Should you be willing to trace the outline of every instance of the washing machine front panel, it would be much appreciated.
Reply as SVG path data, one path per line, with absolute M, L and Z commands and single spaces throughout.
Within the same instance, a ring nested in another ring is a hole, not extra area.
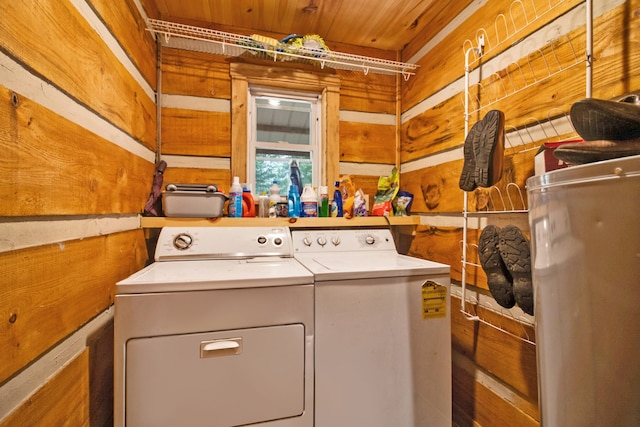
M 315 346 L 316 398 L 315 402 L 316 426 L 364 426 L 373 427 L 402 426 L 451 426 L 451 343 L 449 287 L 449 276 L 417 276 L 410 277 L 324 281 L 316 283 L 316 335 Z M 438 316 L 424 316 L 423 286 L 435 283 L 444 288 L 445 310 Z
M 139 426 L 236 426 L 300 416 L 304 411 L 304 363 L 305 341 L 304 324 L 276 326 L 206 333 L 131 339 L 127 344 L 126 391 L 126 425 Z
M 316 392 L 315 409 L 317 426 L 358 426 L 377 427 L 400 426 L 422 426 L 447 427 L 451 425 L 451 371 L 450 266 L 398 254 L 390 231 L 385 229 L 362 230 L 301 231 L 293 229 L 294 256 L 315 275 L 315 354 Z

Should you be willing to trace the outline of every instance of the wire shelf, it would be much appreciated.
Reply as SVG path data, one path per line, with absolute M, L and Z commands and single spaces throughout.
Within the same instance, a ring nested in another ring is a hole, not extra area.
M 406 81 L 414 74 L 418 65 L 369 57 L 338 52 L 302 47 L 293 47 L 283 43 L 272 45 L 261 43 L 247 36 L 224 32 L 198 27 L 153 19 L 147 19 L 148 30 L 154 33 L 160 41 L 162 46 L 226 56 L 238 56 L 249 53 L 259 58 L 277 61 L 293 61 L 316 65 L 322 68 L 326 67 L 351 71 L 362 71 L 365 75 L 370 72 L 379 74 L 402 75 Z

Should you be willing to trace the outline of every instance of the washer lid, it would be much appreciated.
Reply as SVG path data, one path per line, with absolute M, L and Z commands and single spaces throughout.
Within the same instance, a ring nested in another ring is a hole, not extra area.
M 269 257 L 261 257 L 250 259 L 224 260 L 188 260 L 156 262 L 116 284 L 116 294 L 148 293 L 153 292 L 177 292 L 199 290 L 246 288 L 296 285 L 313 283 L 313 275 L 293 258 Z
M 364 279 L 384 277 L 404 277 L 422 275 L 449 275 L 451 269 L 448 265 L 398 254 L 394 251 L 385 251 L 381 252 L 361 252 L 316 254 L 318 253 L 304 254 L 299 254 L 295 256 L 298 260 L 314 274 L 316 282 L 321 281 Z

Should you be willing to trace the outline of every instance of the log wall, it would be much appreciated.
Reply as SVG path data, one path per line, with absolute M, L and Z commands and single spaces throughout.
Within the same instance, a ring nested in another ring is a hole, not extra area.
M 113 390 L 113 307 L 115 283 L 143 267 L 148 259 L 145 240 L 138 219 L 149 193 L 154 167 L 156 139 L 156 112 L 154 92 L 156 83 L 155 44 L 132 0 L 122 1 L 116 9 L 110 1 L 40 0 L 27 3 L 3 1 L 1 6 L 3 21 L 0 31 L 0 236 L 0 385 L 0 425 L 73 425 L 112 426 Z
M 496 304 L 488 291 L 487 278 L 479 263 L 476 245 L 482 229 L 488 224 L 498 225 L 515 224 L 529 235 L 525 181 L 534 174 L 534 156 L 542 142 L 576 136 L 568 118 L 568 112 L 572 103 L 586 96 L 586 34 L 584 2 L 570 0 L 559 2 L 516 2 L 507 1 L 473 2 L 457 16 L 459 25 L 438 35 L 436 44 L 416 37 L 404 51 L 403 60 L 421 65 L 416 76 L 402 85 L 402 107 L 400 159 L 402 188 L 414 194 L 413 211 L 422 217 L 409 251 L 410 255 L 443 262 L 452 265 L 453 422 L 460 426 L 539 426 L 535 335 L 532 318 L 516 307 L 508 311 Z M 640 59 L 640 1 L 619 2 L 594 2 L 593 97 L 607 99 L 640 89 L 640 75 L 629 71 L 638 68 Z M 506 150 L 502 179 L 491 189 L 480 188 L 468 194 L 469 220 L 467 242 L 463 244 L 463 192 L 458 185 L 463 164 L 464 126 L 464 92 L 465 50 L 477 46 L 477 35 L 484 35 L 486 43 L 482 59 L 470 54 L 469 129 L 492 108 L 505 112 Z M 467 247 L 466 288 L 464 309 L 461 302 L 462 248 Z M 483 321 L 468 320 L 470 315 L 478 315 Z

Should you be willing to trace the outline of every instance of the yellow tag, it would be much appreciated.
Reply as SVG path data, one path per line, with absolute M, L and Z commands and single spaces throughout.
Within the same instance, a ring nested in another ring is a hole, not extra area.
M 446 317 L 447 288 L 432 281 L 426 281 L 422 286 L 422 315 L 423 319 L 440 318 Z

